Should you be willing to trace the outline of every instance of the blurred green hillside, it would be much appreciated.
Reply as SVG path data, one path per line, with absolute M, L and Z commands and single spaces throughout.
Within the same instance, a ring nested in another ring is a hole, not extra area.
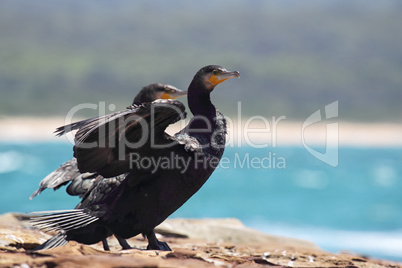
M 65 115 L 75 104 L 104 101 L 117 104 L 119 110 L 128 105 L 141 87 L 154 82 L 168 83 L 186 89 L 197 69 L 208 64 L 218 64 L 241 73 L 241 80 L 229 80 L 214 91 L 214 103 L 226 114 L 237 114 L 237 102 L 242 101 L 243 116 L 253 115 L 274 116 L 286 115 L 288 119 L 302 119 L 333 101 L 339 100 L 340 120 L 365 121 L 402 121 L 402 3 L 398 1 L 276 1 L 212 1 L 198 2 L 181 0 L 161 1 L 105 1 L 2 0 L 0 4 L 0 115 Z

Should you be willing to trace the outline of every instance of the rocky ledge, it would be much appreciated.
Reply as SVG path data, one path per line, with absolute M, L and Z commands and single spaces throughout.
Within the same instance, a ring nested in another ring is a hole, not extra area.
M 146 247 L 146 241 L 140 236 L 127 240 L 136 249 L 122 250 L 114 238 L 109 238 L 110 252 L 103 251 L 101 243 L 89 246 L 70 241 L 66 246 L 52 249 L 33 252 L 31 249 L 47 240 L 52 235 L 32 228 L 25 216 L 21 214 L 9 214 L 0 215 L 0 267 L 114 267 L 267 267 L 394 267 L 402 267 L 401 264 L 379 260 L 374 260 L 366 257 L 346 254 L 332 254 L 321 250 L 313 243 L 296 239 L 268 235 L 246 227 L 239 221 L 235 219 L 204 219 L 200 220 L 178 219 L 167 220 L 156 229 L 161 240 L 168 242 L 173 251 L 167 252 L 142 250 Z

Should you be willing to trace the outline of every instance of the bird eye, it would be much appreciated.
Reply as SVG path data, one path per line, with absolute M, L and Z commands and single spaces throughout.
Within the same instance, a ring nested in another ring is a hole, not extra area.
M 216 69 L 212 71 L 213 76 L 214 75 L 217 75 L 218 74 L 218 70 Z
M 169 88 L 165 88 L 165 93 L 172 93 L 173 91 L 173 89 Z

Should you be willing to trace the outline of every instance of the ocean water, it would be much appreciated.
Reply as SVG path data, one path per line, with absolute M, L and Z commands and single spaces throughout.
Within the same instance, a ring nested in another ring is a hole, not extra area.
M 339 148 L 339 165 L 333 168 L 317 159 L 301 147 L 282 147 L 257 149 L 249 147 L 240 148 L 227 148 L 224 155 L 224 160 L 203 188 L 175 213 L 171 217 L 201 218 L 236 217 L 243 221 L 246 225 L 268 233 L 305 239 L 315 242 L 323 249 L 333 252 L 346 250 L 375 257 L 402 261 L 402 148 L 363 148 L 343 147 Z M 32 200 L 28 198 L 37 188 L 40 180 L 72 156 L 72 144 L 61 143 L 0 143 L 0 213 L 11 212 L 27 212 L 73 208 L 78 202 L 79 198 L 68 196 L 63 188 L 57 191 L 47 190 Z

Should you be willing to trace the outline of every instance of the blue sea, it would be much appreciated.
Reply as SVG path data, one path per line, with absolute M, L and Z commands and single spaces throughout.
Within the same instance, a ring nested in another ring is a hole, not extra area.
M 272 234 L 306 239 L 314 242 L 324 249 L 335 253 L 344 250 L 379 258 L 402 261 L 402 148 L 363 148 L 343 147 L 339 148 L 339 166 L 332 167 L 317 159 L 302 147 L 253 148 L 249 147 L 226 148 L 223 162 L 200 191 L 175 213 L 170 217 L 201 218 L 215 218 L 232 217 L 239 218 L 245 225 Z M 80 199 L 67 195 L 63 188 L 57 191 L 47 190 L 32 200 L 28 198 L 37 188 L 40 180 L 64 162 L 72 158 L 72 146 L 67 142 L 36 143 L 0 143 L 0 213 L 13 212 L 26 212 L 74 208 Z

